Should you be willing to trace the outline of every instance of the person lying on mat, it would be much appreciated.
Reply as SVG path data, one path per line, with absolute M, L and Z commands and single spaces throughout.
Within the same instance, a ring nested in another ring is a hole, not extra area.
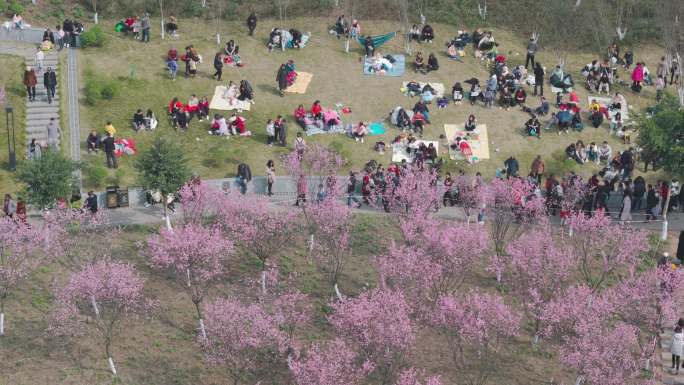
M 417 52 L 414 61 L 413 66 L 414 64 L 414 71 L 417 72 L 425 73 L 425 64 L 422 52 Z
M 421 40 L 425 42 L 432 43 L 432 42 L 434 38 L 434 33 L 433 29 L 429 24 L 425 24 L 421 32 Z
M 314 119 L 318 120 L 322 120 L 323 116 L 323 109 L 321 105 L 319 100 L 316 100 L 312 105 L 310 111 L 311 114 Z
M 380 53 L 376 53 L 370 62 L 371 72 L 375 72 L 377 73 L 386 71 L 390 71 L 393 67 L 393 65 L 387 58 L 383 57 Z
M 450 146 L 453 150 L 459 150 L 466 161 L 466 162 L 471 163 L 472 161 L 472 150 L 468 142 L 460 137 L 456 137 L 454 141 Z
M 426 72 L 435 71 L 439 69 L 439 66 L 438 61 L 435 55 L 431 53 L 428 58 L 428 64 L 427 62 Z
M 460 82 L 456 82 L 452 88 L 452 97 L 455 105 L 456 104 L 460 104 L 462 101 L 464 96 L 464 92 L 462 86 Z
M 232 81 L 230 81 L 223 94 L 222 97 L 228 101 L 229 106 L 233 106 L 237 105 L 238 98 L 238 88 L 236 84 Z
M 362 121 L 355 125 L 352 129 L 352 135 L 358 143 L 359 141 L 362 143 L 364 142 L 364 138 L 369 132 L 369 131 L 366 124 Z
M 302 129 L 306 130 L 306 125 L 305 121 L 307 114 L 306 110 L 304 109 L 303 105 L 300 104 L 295 110 L 293 114 L 296 122 L 302 127 Z
M 470 132 L 475 131 L 477 127 L 477 122 L 475 117 L 474 114 L 470 114 L 464 125 L 464 127 L 465 131 Z

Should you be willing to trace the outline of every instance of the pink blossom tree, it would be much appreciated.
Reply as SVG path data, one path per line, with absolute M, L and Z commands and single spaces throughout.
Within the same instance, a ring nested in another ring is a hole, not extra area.
M 613 328 L 597 327 L 593 325 L 582 323 L 578 329 L 578 336 L 570 339 L 561 347 L 560 356 L 562 362 L 572 368 L 578 373 L 577 384 L 584 383 L 590 385 L 622 385 L 630 383 L 639 376 L 641 368 L 639 364 L 639 352 L 636 327 L 620 323 Z
M 299 343 L 296 337 L 296 332 L 306 329 L 311 324 L 313 313 L 313 308 L 310 297 L 298 291 L 292 291 L 277 296 L 272 302 L 272 307 L 271 311 L 279 328 L 283 333 L 283 339 L 288 355 L 288 362 L 300 350 Z
M 222 200 L 218 209 L 217 220 L 227 237 L 235 242 L 240 249 L 255 256 L 261 263 L 261 284 L 262 293 L 266 293 L 266 276 L 268 268 L 268 262 L 287 245 L 292 242 L 292 237 L 298 223 L 297 213 L 290 210 L 279 210 L 271 207 L 268 198 L 251 194 L 245 195 L 234 193 Z
M 508 245 L 507 250 L 510 261 L 508 268 L 511 286 L 517 297 L 521 302 L 526 313 L 534 322 L 534 341 L 536 342 L 540 336 L 541 318 L 543 310 L 548 303 L 559 296 L 564 294 L 571 281 L 571 276 L 574 269 L 574 262 L 566 248 L 556 243 L 552 226 L 548 223 L 538 227 L 533 231 L 525 233 L 516 240 Z
M 180 190 L 179 193 L 182 217 L 184 222 L 203 223 L 212 222 L 218 213 L 218 209 L 227 197 L 224 193 L 202 181 L 196 181 L 185 184 Z
M 413 219 L 418 220 L 429 217 L 437 211 L 442 200 L 446 188 L 438 182 L 438 175 L 436 171 L 432 171 L 421 167 L 414 166 L 410 166 L 405 169 L 401 169 L 399 177 L 395 178 L 393 174 L 387 174 L 387 185 L 384 191 L 376 189 L 375 193 L 384 203 L 389 211 L 398 214 L 400 221 L 409 222 Z
M 98 231 L 106 221 L 106 216 L 102 210 L 93 215 L 89 210 L 54 209 L 44 213 L 36 231 L 45 254 L 48 259 L 56 261 L 71 271 L 79 271 L 86 265 L 103 258 L 110 254 L 112 249 L 93 247 L 93 236 L 104 238 L 103 242 L 108 242 L 120 233 L 118 228 L 112 228 L 105 232 Z
M 230 374 L 234 385 L 256 375 L 259 369 L 270 364 L 282 351 L 283 334 L 279 329 L 275 318 L 267 313 L 262 307 L 256 304 L 246 305 L 235 299 L 220 299 L 206 306 L 205 313 L 206 317 L 207 337 L 199 340 L 207 362 L 212 365 L 225 367 Z
M 495 358 L 510 341 L 514 337 L 518 335 L 521 315 L 506 304 L 500 296 L 472 292 L 461 298 L 450 296 L 445 296 L 441 298 L 432 315 L 432 322 L 446 338 L 450 347 L 454 364 L 461 371 L 468 384 L 477 385 L 487 384 L 496 362 Z
M 459 175 L 454 180 L 453 188 L 457 190 L 458 198 L 457 204 L 463 209 L 466 217 L 466 223 L 469 224 L 471 217 L 482 204 L 483 198 L 480 185 L 477 178 L 466 175 Z
M 55 292 L 56 306 L 51 316 L 50 328 L 55 334 L 66 335 L 72 335 L 85 330 L 90 330 L 95 333 L 103 345 L 111 372 L 116 376 L 117 372 L 112 356 L 112 347 L 124 325 L 131 324 L 137 316 L 147 314 L 152 308 L 153 304 L 143 296 L 143 280 L 137 273 L 132 265 L 105 260 L 101 260 L 91 264 L 87 265 L 80 271 L 72 274 L 67 284 Z
M 38 248 L 34 241 L 39 234 L 36 231 L 29 227 L 8 217 L 0 218 L 0 336 L 4 335 L 5 304 L 9 296 L 25 281 L 38 265 L 40 260 L 38 255 L 32 255 Z
M 398 371 L 404 364 L 405 359 L 412 348 L 416 337 L 416 327 L 410 316 L 410 307 L 401 293 L 376 289 L 369 292 L 364 292 L 356 298 L 346 298 L 337 303 L 333 304 L 334 313 L 327 318 L 335 329 L 339 333 L 361 349 L 363 353 L 363 358 L 371 361 L 375 365 L 376 371 L 385 384 L 390 383 Z
M 610 217 L 599 212 L 590 218 L 581 213 L 571 216 L 568 220 L 568 225 L 573 232 L 574 236 L 565 238 L 564 242 L 570 247 L 572 258 L 574 258 L 580 275 L 587 285 L 595 292 L 608 280 L 615 277 L 618 269 L 626 268 L 628 272 L 633 272 L 642 253 L 648 250 L 647 236 L 645 232 L 634 228 L 611 223 Z
M 542 199 L 534 193 L 535 189 L 533 185 L 521 178 L 513 178 L 505 180 L 495 178 L 482 189 L 486 210 L 486 215 L 489 219 L 490 238 L 493 244 L 494 254 L 492 258 L 491 268 L 496 274 L 497 280 L 501 281 L 504 268 L 508 263 L 506 252 L 506 248 L 509 242 L 517 237 L 523 229 L 536 222 L 539 217 L 545 213 L 545 206 Z
M 305 355 L 291 362 L 289 366 L 296 385 L 360 385 L 363 380 L 373 369 L 373 364 L 367 360 L 361 362 L 362 358 L 341 339 L 336 339 L 325 344 L 314 344 Z
M 200 332 L 203 338 L 207 338 L 202 311 L 202 302 L 209 289 L 226 275 L 228 266 L 233 252 L 233 244 L 230 240 L 226 239 L 218 227 L 209 227 L 192 223 L 186 223 L 173 230 L 161 229 L 159 234 L 151 236 L 148 240 L 149 258 L 151 266 L 157 269 L 170 271 L 179 285 L 186 291 L 195 307 L 198 319 Z
M 470 274 L 488 248 L 487 234 L 481 227 L 477 226 L 468 228 L 459 223 L 451 222 L 444 222 L 434 219 L 424 219 L 425 231 L 419 234 L 407 233 L 409 238 L 413 240 L 411 244 L 406 246 L 391 244 L 386 254 L 376 258 L 376 265 L 381 277 L 381 284 L 387 282 L 403 290 L 406 295 L 410 295 L 416 304 L 433 304 L 441 296 L 455 293 L 462 285 L 464 281 Z
M 413 368 L 410 368 L 403 371 L 399 374 L 398 379 L 394 385 L 442 385 L 441 379 L 437 376 L 426 377 L 424 371 L 420 371 Z M 423 381 L 420 380 L 420 377 L 426 378 Z

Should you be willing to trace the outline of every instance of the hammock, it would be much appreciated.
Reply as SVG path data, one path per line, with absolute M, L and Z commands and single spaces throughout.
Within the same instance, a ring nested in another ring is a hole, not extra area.
M 373 43 L 374 48 L 377 49 L 391 39 L 396 36 L 397 32 L 393 32 L 382 35 L 374 36 L 370 36 Z M 361 46 L 365 46 L 365 44 L 366 36 L 360 36 L 362 37 L 357 37 L 357 41 Z

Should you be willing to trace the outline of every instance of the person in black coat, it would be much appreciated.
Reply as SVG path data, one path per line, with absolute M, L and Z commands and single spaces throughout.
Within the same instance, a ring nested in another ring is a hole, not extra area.
M 247 183 L 251 181 L 252 176 L 250 167 L 244 163 L 239 163 L 237 170 L 237 182 L 240 187 L 241 194 L 246 194 Z
M 285 64 L 281 64 L 281 65 L 277 73 L 276 80 L 278 87 L 281 96 L 284 96 L 284 92 L 287 88 L 288 87 L 287 76 L 287 72 L 285 68 Z
M 254 98 L 254 93 L 250 83 L 246 80 L 241 80 L 239 89 L 239 93 L 238 100 L 245 101 L 245 100 L 250 101 Z
M 216 71 L 212 76 L 212 77 L 216 77 L 217 81 L 221 80 L 223 64 L 222 54 L 218 51 L 215 56 L 213 64 Z
M 287 144 L 287 126 L 286 119 L 282 119 L 279 126 L 278 127 L 278 139 L 280 142 L 281 146 L 285 147 Z
M 428 24 L 426 24 L 423 28 L 421 32 L 421 39 L 422 41 L 431 43 L 434 38 L 434 32 L 432 27 Z
M 654 210 L 658 207 L 659 199 L 653 186 L 653 185 L 649 184 L 648 187 L 646 202 L 646 221 L 653 219 L 655 220 L 657 217 Z
M 256 15 L 253 11 L 248 17 L 246 22 L 249 30 L 249 36 L 253 36 L 254 30 L 256 29 L 257 23 L 257 17 Z
M 369 34 L 365 39 L 364 43 L 365 53 L 366 57 L 372 57 L 374 54 L 374 49 L 375 49 L 373 41 L 371 36 Z
M 108 133 L 107 133 L 105 138 L 102 142 L 106 157 L 106 160 L 108 168 L 116 168 L 118 167 L 116 158 L 114 154 L 115 148 L 114 138 Z
M 98 210 L 98 204 L 97 197 L 94 193 L 93 191 L 89 191 L 87 197 L 85 201 L 84 208 L 90 210 L 92 214 L 96 214 Z
M 539 95 L 543 97 L 543 84 L 544 80 L 545 72 L 542 66 L 539 62 L 536 62 L 534 68 L 534 74 L 535 80 L 534 93 L 535 97 L 537 94 L 537 90 L 539 87 Z
M 56 91 L 56 87 L 57 81 L 55 72 L 53 71 L 51 67 L 48 67 L 44 75 L 43 79 L 47 94 L 48 99 L 48 103 L 51 103 L 55 96 Z

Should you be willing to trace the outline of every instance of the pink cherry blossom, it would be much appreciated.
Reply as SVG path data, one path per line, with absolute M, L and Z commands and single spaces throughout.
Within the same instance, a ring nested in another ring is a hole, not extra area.
M 420 371 L 413 368 L 408 368 L 410 369 L 406 369 L 399 374 L 398 379 L 394 385 L 442 385 L 441 379 L 437 376 L 426 377 L 424 371 Z M 424 381 L 420 381 L 420 377 L 425 378 Z
M 341 339 L 336 339 L 324 345 L 315 343 L 308 351 L 305 356 L 292 361 L 289 366 L 295 381 L 296 385 L 358 385 L 373 369 L 372 363 L 368 360 L 361 362 L 362 358 Z

